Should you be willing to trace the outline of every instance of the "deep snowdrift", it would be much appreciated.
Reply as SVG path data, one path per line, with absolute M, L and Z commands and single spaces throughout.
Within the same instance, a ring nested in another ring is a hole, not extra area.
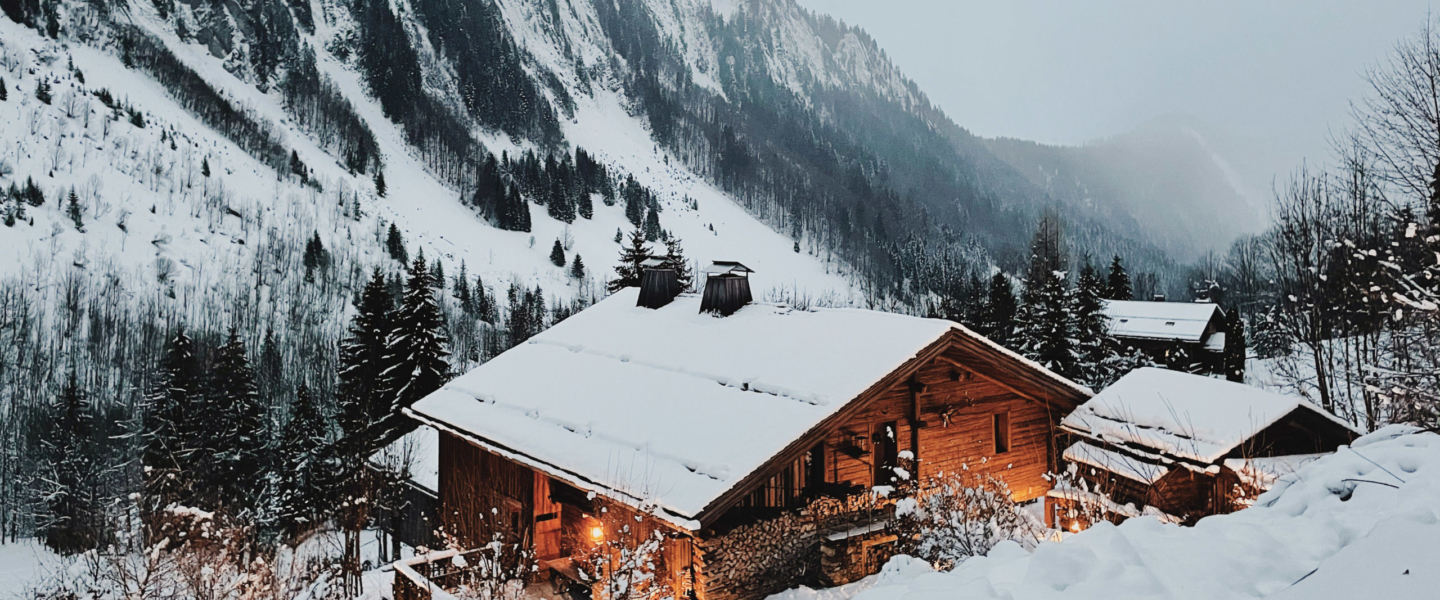
M 1192 528 L 1162 524 L 1152 517 L 1133 518 L 1118 527 L 1105 523 L 1057 543 L 1042 543 L 1032 555 L 1011 542 L 999 546 L 988 556 L 969 560 L 950 572 L 936 572 L 917 559 L 897 556 L 878 575 L 849 586 L 828 590 L 797 589 L 775 596 L 771 600 L 910 600 L 1075 598 L 1092 599 L 1149 598 L 1204 599 L 1257 598 L 1311 599 L 1340 598 L 1436 598 L 1440 591 L 1440 435 L 1390 425 L 1283 478 L 1251 508 L 1233 514 L 1206 518 Z

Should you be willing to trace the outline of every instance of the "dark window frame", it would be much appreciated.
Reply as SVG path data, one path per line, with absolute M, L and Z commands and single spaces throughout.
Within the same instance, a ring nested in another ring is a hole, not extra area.
M 992 434 L 994 455 L 1009 453 L 1013 447 L 1012 440 L 1012 430 L 1010 416 L 1009 411 L 992 414 Z

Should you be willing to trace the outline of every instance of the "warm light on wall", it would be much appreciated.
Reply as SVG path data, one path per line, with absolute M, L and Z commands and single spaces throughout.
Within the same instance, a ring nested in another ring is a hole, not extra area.
M 599 526 L 594 526 L 590 531 L 590 535 L 593 541 L 598 543 L 603 540 L 604 534 L 603 528 Z

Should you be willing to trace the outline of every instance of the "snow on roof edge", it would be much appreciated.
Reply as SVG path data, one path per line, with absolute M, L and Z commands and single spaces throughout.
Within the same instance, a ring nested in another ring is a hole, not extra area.
M 1043 374 L 1061 385 L 1086 396 L 1093 397 L 1096 393 L 1088 387 L 1068 379 L 1033 361 L 1019 354 L 960 324 L 951 322 L 952 329 L 959 330 L 1005 356 L 1041 372 Z
M 645 499 L 604 485 L 559 467 L 491 442 L 444 422 L 403 407 L 402 412 L 422 423 L 464 439 L 481 447 L 486 450 L 563 480 L 582 490 L 596 493 L 651 515 L 687 531 L 699 531 L 703 526 L 691 516 L 684 515 L 662 506 L 656 506 L 659 510 L 649 511 Z

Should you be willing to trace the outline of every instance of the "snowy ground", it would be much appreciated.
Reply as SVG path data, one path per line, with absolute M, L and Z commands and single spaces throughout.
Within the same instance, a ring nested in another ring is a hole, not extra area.
M 774 596 L 770 600 L 924 600 L 1064 598 L 1106 600 L 1129 598 L 1222 599 L 1238 598 L 1327 599 L 1383 598 L 1387 600 L 1440 597 L 1440 491 L 1440 436 L 1392 426 L 1361 438 L 1352 446 L 1309 464 L 1279 482 L 1251 508 L 1233 514 L 1206 518 L 1193 527 L 1167 526 L 1150 517 L 1134 518 L 1117 527 L 1106 523 L 1058 542 L 1042 543 L 1032 555 L 1013 543 L 1000 545 L 988 556 L 969 560 L 951 572 L 934 572 L 927 564 L 908 557 L 896 557 L 877 575 L 847 586 L 825 590 L 796 589 Z

